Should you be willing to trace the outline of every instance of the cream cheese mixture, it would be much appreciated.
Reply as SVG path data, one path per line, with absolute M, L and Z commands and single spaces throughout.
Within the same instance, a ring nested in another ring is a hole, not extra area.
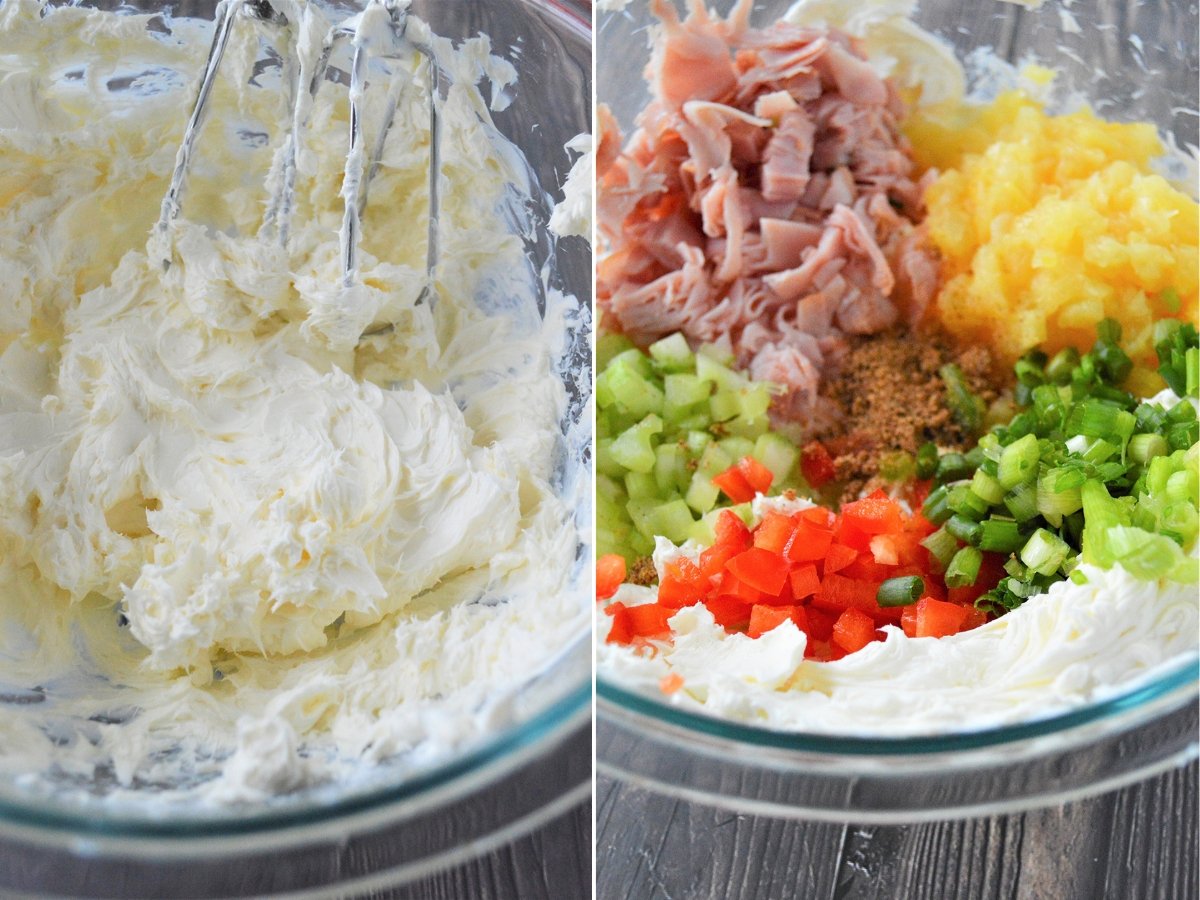
M 226 56 L 178 219 L 148 244 L 209 42 L 210 24 L 67 8 L 42 13 L 34 0 L 12 0 L 0 11 L 0 426 L 0 693 L 23 701 L 0 716 L 0 770 L 34 777 L 112 778 L 119 787 L 158 783 L 224 800 L 251 799 L 343 776 L 361 758 L 428 760 L 505 722 L 512 693 L 587 626 L 587 606 L 571 583 L 579 537 L 564 485 L 566 389 L 558 370 L 570 331 L 579 325 L 575 301 L 545 288 L 505 218 L 513 194 L 530 188 L 517 151 L 497 136 L 475 82 L 490 77 L 496 97 L 516 73 L 478 37 L 457 48 L 435 40 L 440 63 L 455 76 L 443 109 L 437 304 L 417 302 L 424 284 L 429 140 L 424 92 L 404 94 L 365 208 L 356 284 L 343 288 L 338 236 L 348 117 L 345 91 L 328 82 L 316 96 L 297 161 L 296 201 L 287 248 L 260 228 L 287 116 L 283 92 L 261 65 L 253 25 L 239 23 Z M 303 7 L 300 43 L 328 28 L 315 8 Z

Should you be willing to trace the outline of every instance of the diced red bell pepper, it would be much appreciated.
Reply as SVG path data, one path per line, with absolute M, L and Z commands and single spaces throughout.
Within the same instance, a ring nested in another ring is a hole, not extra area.
M 598 559 L 596 563 L 596 596 L 597 600 L 607 599 L 613 596 L 626 577 L 626 561 L 620 554 L 606 554 Z
M 928 597 L 918 600 L 916 618 L 916 637 L 943 637 L 958 633 L 967 619 L 968 608 L 955 603 L 939 601 Z
M 788 559 L 794 562 L 808 562 L 823 559 L 828 553 L 832 539 L 832 533 L 828 530 L 814 527 L 802 519 L 792 533 L 785 546 L 784 553 Z
M 966 631 L 971 630 L 984 624 L 988 621 L 988 617 L 987 613 L 973 606 L 967 607 L 967 616 L 959 630 Z
M 796 529 L 791 517 L 771 512 L 765 516 L 763 520 L 753 532 L 753 545 L 776 554 L 780 554 Z
M 871 581 L 877 585 L 887 579 L 894 576 L 896 570 L 896 566 L 888 566 L 877 563 L 872 557 L 870 553 L 857 554 L 852 562 L 839 571 L 846 577 L 858 580 Z
M 753 500 L 755 491 L 736 464 L 712 478 L 712 483 L 728 496 L 735 503 L 744 503 Z
M 668 618 L 674 614 L 674 610 L 667 609 L 657 603 L 650 603 L 626 608 L 625 612 L 629 618 L 631 630 L 635 636 L 647 638 L 662 636 L 669 634 Z
M 737 514 L 731 510 L 726 509 L 721 512 L 714 526 L 715 543 L 736 545 L 741 550 L 750 546 L 752 539 L 751 531 Z
M 844 611 L 839 617 L 833 626 L 832 641 L 848 653 L 852 653 L 862 648 L 875 639 L 875 624 L 873 619 L 868 615 L 856 609 L 851 608 Z
M 740 579 L 732 572 L 727 569 L 720 577 L 715 590 L 716 594 L 735 597 L 746 603 L 756 603 L 763 599 L 763 592 L 752 585 Z
M 788 578 L 789 568 L 787 561 L 777 554 L 756 547 L 752 547 L 730 560 L 725 568 L 740 581 L 745 583 L 768 595 L 778 595 Z
M 813 640 L 830 641 L 833 629 L 837 616 L 813 606 L 805 607 L 807 619 L 807 632 Z
M 662 693 L 669 695 L 674 694 L 684 686 L 684 680 L 678 672 L 673 672 L 660 679 L 659 686 Z
M 747 635 L 752 638 L 756 638 L 789 620 L 797 623 L 799 628 L 798 617 L 803 619 L 804 609 L 798 606 L 770 606 L 756 603 L 752 608 Z
M 833 544 L 829 549 L 825 557 L 824 572 L 825 576 L 841 571 L 857 559 L 859 553 L 851 548 L 841 544 Z
M 726 563 L 745 549 L 744 547 L 733 543 L 717 543 L 702 551 L 699 557 L 699 567 L 703 575 L 710 580 L 720 575 L 724 570 Z
M 634 636 L 632 626 L 627 607 L 622 602 L 615 602 L 606 607 L 606 612 L 612 616 L 612 621 L 609 632 L 606 638 L 606 643 L 630 644 Z
M 869 552 L 870 546 L 871 534 L 857 527 L 855 521 L 839 515 L 836 519 L 833 531 L 835 542 L 848 546 L 859 552 Z
M 903 515 L 898 504 L 881 491 L 877 491 L 864 498 L 844 505 L 840 513 L 843 519 L 861 531 L 871 535 L 896 532 L 902 529 Z
M 912 638 L 917 636 L 917 603 L 903 607 L 902 606 L 901 627 L 906 636 Z
M 795 514 L 796 518 L 816 528 L 828 530 L 832 528 L 836 516 L 826 508 L 818 506 L 813 506 L 801 510 Z
M 663 576 L 660 582 L 657 601 L 665 607 L 676 609 L 695 604 L 700 601 L 711 587 L 711 582 L 704 575 L 696 564 L 686 557 L 681 557 L 666 564 Z
M 880 609 L 874 599 L 878 589 L 875 583 L 847 578 L 837 574 L 826 575 L 820 588 L 813 598 L 812 603 L 824 609 L 838 612 L 853 607 L 871 616 Z
M 752 489 L 759 494 L 766 494 L 769 490 L 774 478 L 772 471 L 752 456 L 745 456 L 735 464 Z
M 812 441 L 804 446 L 801 451 L 801 473 L 810 486 L 815 489 L 819 489 L 836 477 L 836 466 L 833 459 L 824 445 L 816 441 Z
M 820 588 L 821 582 L 815 564 L 806 564 L 792 571 L 789 576 L 792 596 L 796 600 L 802 600 L 813 595 Z
M 744 627 L 748 625 L 752 605 L 738 598 L 726 595 L 719 595 L 704 601 L 704 605 L 710 610 L 716 623 L 727 629 L 731 630 Z

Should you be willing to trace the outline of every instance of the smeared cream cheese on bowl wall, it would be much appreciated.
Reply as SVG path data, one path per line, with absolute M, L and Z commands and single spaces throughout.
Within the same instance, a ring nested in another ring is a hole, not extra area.
M 356 292 L 339 292 L 340 183 L 346 149 L 345 91 L 320 91 L 303 137 L 288 250 L 256 236 L 286 110 L 282 92 L 254 85 L 258 42 L 250 27 L 236 29 L 199 143 L 180 219 L 147 247 L 208 46 L 211 23 L 68 8 L 42 11 L 33 0 L 14 0 L 0 10 L 0 526 L 0 691 L 12 701 L 0 718 L 0 769 L 32 786 L 71 784 L 120 797 L 136 787 L 211 801 L 255 800 L 348 777 L 380 759 L 424 765 L 507 724 L 514 692 L 589 627 L 589 608 L 577 587 L 576 469 L 588 436 L 566 426 L 568 395 L 561 359 L 581 322 L 576 300 L 555 290 L 527 263 L 511 195 L 535 194 L 518 151 L 497 134 L 476 83 L 491 78 L 498 99 L 516 74 L 480 37 L 456 48 L 439 41 L 439 61 L 456 76 L 442 107 L 441 245 L 437 304 L 417 303 L 425 278 L 429 116 L 415 93 L 402 100 L 365 208 Z M 320 35 L 327 25 L 311 7 L 304 25 Z

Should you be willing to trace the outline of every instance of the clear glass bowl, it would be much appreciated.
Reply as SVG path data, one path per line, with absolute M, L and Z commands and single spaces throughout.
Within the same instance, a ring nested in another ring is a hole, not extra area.
M 0 893 L 73 894 L 86 882 L 103 894 L 122 882 L 159 895 L 237 895 L 251 890 L 242 874 L 250 868 L 272 873 L 252 890 L 293 891 L 331 885 L 364 887 L 410 880 L 485 852 L 588 799 L 591 788 L 591 637 L 583 628 L 543 671 L 532 672 L 515 700 L 511 723 L 480 742 L 414 770 L 381 763 L 352 786 L 329 785 L 258 804 L 226 809 L 195 807 L 164 814 L 135 804 L 109 805 L 101 797 L 64 799 L 32 792 L 20 777 L 0 779 Z M 512 60 L 520 76 L 511 106 L 492 117 L 499 131 L 521 149 L 549 197 L 531 200 L 543 222 L 571 163 L 563 144 L 591 126 L 591 23 L 588 3 L 550 0 L 416 0 L 412 10 L 441 35 L 459 40 L 482 32 L 491 36 L 493 52 Z M 550 260 L 550 283 L 590 308 L 592 256 L 586 242 L 576 238 L 555 242 L 542 230 L 528 241 L 535 268 Z M 586 325 L 571 335 L 559 364 L 570 399 L 562 430 L 590 431 L 590 347 Z M 570 494 L 571 472 L 590 484 L 590 454 L 586 449 L 564 461 L 563 490 L 586 534 L 592 511 L 586 490 Z M 139 3 L 97 3 L 100 7 L 211 18 L 215 2 L 184 2 L 180 7 L 147 0 Z M 590 580 L 590 547 L 579 544 L 572 586 L 586 609 Z M 194 85 L 180 90 L 180 116 L 190 108 Z M 214 865 L 212 860 L 236 858 L 237 866 Z
M 1195 759 L 1199 752 L 1197 703 L 1200 657 L 1191 657 L 1147 682 L 1084 708 L 1023 724 L 944 736 L 888 739 L 781 732 L 691 713 L 597 675 L 597 767 L 599 772 L 689 800 L 754 814 L 879 824 L 999 813 L 1052 804 L 1104 792 Z M 914 20 L 952 44 L 960 60 L 981 48 L 991 48 L 999 58 L 1018 64 L 1030 59 L 1060 68 L 1049 103 L 1065 106 L 1081 95 L 1104 117 L 1125 121 L 1152 121 L 1181 147 L 1197 145 L 1197 6 L 1156 3 L 1065 5 L 1046 3 L 1039 11 L 993 0 L 958 3 L 921 2 Z M 627 133 L 649 96 L 642 73 L 649 58 L 647 28 L 652 20 L 644 5 L 636 4 L 621 13 L 603 14 L 597 20 L 597 93 Z M 756 3 L 751 22 L 764 25 L 787 10 L 789 2 Z M 971 64 L 967 77 L 987 73 Z M 709 4 L 726 13 L 732 2 Z

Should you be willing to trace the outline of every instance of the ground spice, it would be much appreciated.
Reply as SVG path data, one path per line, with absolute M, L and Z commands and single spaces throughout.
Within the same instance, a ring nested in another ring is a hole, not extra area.
M 627 577 L 626 582 L 642 586 L 650 586 L 656 584 L 658 580 L 658 575 L 651 557 L 642 557 L 633 564 Z
M 923 331 L 919 333 L 900 328 L 874 335 L 851 338 L 848 349 L 823 376 L 821 392 L 843 412 L 835 429 L 812 436 L 821 441 L 834 459 L 841 500 L 850 500 L 885 484 L 880 475 L 881 466 L 897 453 L 915 454 L 922 444 L 931 441 L 944 449 L 967 449 L 976 439 L 957 424 L 947 404 L 946 389 L 938 370 L 946 363 L 955 362 L 963 372 L 973 392 L 988 405 L 997 398 L 1008 382 L 986 347 L 975 346 L 959 349 L 945 333 Z

